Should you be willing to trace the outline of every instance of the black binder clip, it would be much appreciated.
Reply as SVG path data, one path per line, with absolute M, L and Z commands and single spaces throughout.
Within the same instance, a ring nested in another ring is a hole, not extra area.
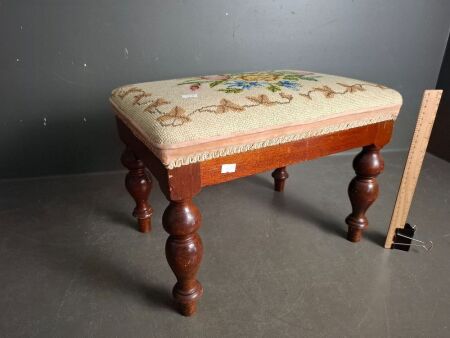
M 397 229 L 394 237 L 394 241 L 391 247 L 393 249 L 397 249 L 405 251 L 409 251 L 411 246 L 423 247 L 426 251 L 430 251 L 433 246 L 433 242 L 431 241 L 426 242 L 413 238 L 416 229 L 415 225 L 411 226 L 411 225 L 407 223 L 403 229 Z

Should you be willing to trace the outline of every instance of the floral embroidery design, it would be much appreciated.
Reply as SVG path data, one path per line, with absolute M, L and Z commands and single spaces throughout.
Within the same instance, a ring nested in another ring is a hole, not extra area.
M 343 91 L 336 91 L 324 84 L 322 87 L 316 87 L 310 90 L 306 94 L 299 93 L 300 96 L 307 98 L 312 101 L 311 93 L 318 92 L 323 94 L 325 98 L 332 98 L 336 95 L 343 95 L 349 93 L 363 92 L 367 89 L 363 88 L 368 86 L 375 87 L 382 89 L 386 89 L 386 87 L 378 84 L 366 83 L 360 83 L 349 85 L 341 83 L 336 83 L 345 88 Z
M 277 102 L 271 101 L 270 101 L 268 97 L 265 95 L 264 94 L 260 95 L 251 97 L 247 97 L 247 99 L 259 105 L 270 106 L 274 105 Z
M 275 72 L 258 72 L 234 74 L 229 74 L 206 76 L 197 77 L 185 80 L 177 85 L 190 85 L 190 89 L 193 91 L 200 89 L 202 85 L 209 84 L 210 89 L 216 87 L 218 91 L 222 91 L 226 93 L 239 93 L 245 90 L 259 87 L 263 87 L 272 92 L 280 92 L 284 88 L 296 90 L 301 87 L 301 81 L 317 81 L 320 76 L 310 72 L 277 71 Z
M 144 110 L 144 111 L 152 113 L 158 112 L 158 107 L 162 105 L 169 104 L 170 102 L 162 98 L 157 98 L 157 99 L 151 102 Z
M 271 101 L 267 95 L 248 96 L 245 98 L 252 103 L 241 105 L 237 104 L 225 98 L 221 99 L 218 104 L 200 107 L 188 113 L 182 107 L 176 106 L 172 108 L 169 112 L 165 113 L 157 107 L 171 103 L 163 98 L 158 98 L 153 100 L 147 101 L 148 105 L 144 110 L 144 112 L 155 113 L 159 115 L 156 119 L 160 124 L 160 125 L 165 127 L 170 126 L 176 127 L 192 121 L 191 116 L 197 113 L 207 112 L 217 114 L 221 114 L 229 112 L 241 112 L 261 105 L 266 106 L 289 104 L 293 99 L 292 95 L 280 92 L 279 95 L 282 100 L 275 100 Z M 134 93 L 132 104 L 135 105 L 142 105 L 141 98 L 151 97 L 149 96 L 153 95 L 135 87 L 133 87 L 125 90 L 121 89 L 112 94 L 123 100 L 128 95 Z
M 192 120 L 187 116 L 185 114 L 185 110 L 179 106 L 175 106 L 169 113 L 165 114 L 162 115 L 157 118 L 157 121 L 163 126 L 177 126 L 182 125 L 187 122 L 189 122 Z
M 136 87 L 133 87 L 125 90 L 124 89 L 120 89 L 112 94 L 123 100 L 127 95 L 134 93 L 133 100 L 133 105 L 139 105 L 149 104 L 144 110 L 144 112 L 148 112 L 153 113 L 157 112 L 162 113 L 158 109 L 159 106 L 171 103 L 162 98 L 158 98 L 153 100 L 147 100 L 143 102 L 141 100 L 145 98 L 151 97 L 152 93 L 148 93 L 141 89 Z
M 162 115 L 157 118 L 157 121 L 163 126 L 179 126 L 191 121 L 191 116 L 197 113 L 206 112 L 217 114 L 222 114 L 228 112 L 241 112 L 262 105 L 267 106 L 288 104 L 293 100 L 293 96 L 282 92 L 278 95 L 284 100 L 280 101 L 276 100 L 272 101 L 265 95 L 251 96 L 245 97 L 252 103 L 241 105 L 239 105 L 227 99 L 221 99 L 218 105 L 204 106 L 196 109 L 186 114 L 185 110 L 177 106 L 168 113 L 165 114 L 160 112 Z
M 277 92 L 281 100 L 271 100 L 266 94 L 261 94 L 254 96 L 245 96 L 249 103 L 240 105 L 228 99 L 222 98 L 218 104 L 205 106 L 193 110 L 188 112 L 183 108 L 179 106 L 175 106 L 169 112 L 164 112 L 160 107 L 172 103 L 163 98 L 154 98 L 151 93 L 147 93 L 142 89 L 135 87 L 118 89 L 112 94 L 123 100 L 127 95 L 132 95 L 132 105 L 146 105 L 143 112 L 160 115 L 155 119 L 164 127 L 170 126 L 175 127 L 183 125 L 192 121 L 192 115 L 205 112 L 216 114 L 222 114 L 230 112 L 239 113 L 258 106 L 269 106 L 289 104 L 293 99 L 293 95 L 281 91 L 281 87 L 292 89 L 297 89 L 301 87 L 300 80 L 317 81 L 317 76 L 312 76 L 312 73 L 292 72 L 260 72 L 256 73 L 246 73 L 230 75 L 222 75 L 206 76 L 184 81 L 178 85 L 190 85 L 191 90 L 198 90 L 202 84 L 207 83 L 212 88 L 218 86 L 226 87 L 217 89 L 226 93 L 239 93 L 247 89 L 258 87 L 265 88 L 274 93 Z M 387 88 L 379 84 L 367 83 L 359 83 L 353 84 L 335 83 L 344 89 L 341 91 L 337 91 L 326 85 L 315 87 L 304 93 L 299 93 L 299 95 L 313 101 L 313 93 L 320 93 L 327 99 L 331 99 L 338 95 L 342 95 L 362 92 L 366 91 L 366 87 L 376 87 L 382 89 Z
M 217 107 L 216 111 L 214 112 L 220 114 L 231 111 L 232 112 L 237 112 L 245 110 L 245 108 L 230 101 L 226 99 L 222 99 Z

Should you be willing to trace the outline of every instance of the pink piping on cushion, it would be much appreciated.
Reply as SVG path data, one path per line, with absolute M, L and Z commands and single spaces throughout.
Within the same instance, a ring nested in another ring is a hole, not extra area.
M 215 137 L 195 142 L 185 142 L 167 146 L 152 143 L 141 128 L 135 124 L 119 109 L 115 103 L 111 101 L 112 105 L 118 116 L 145 145 L 150 148 L 155 155 L 160 159 L 163 164 L 167 164 L 179 158 L 202 152 L 210 152 L 229 147 L 249 144 L 263 141 L 286 135 L 299 134 L 318 129 L 339 124 L 375 118 L 380 115 L 391 114 L 395 118 L 398 114 L 401 105 L 390 106 L 381 108 L 379 107 L 363 112 L 348 114 L 341 114 L 332 118 L 328 118 L 307 123 L 297 124 L 292 124 L 270 129 L 266 128 L 260 131 L 230 135 L 223 137 Z

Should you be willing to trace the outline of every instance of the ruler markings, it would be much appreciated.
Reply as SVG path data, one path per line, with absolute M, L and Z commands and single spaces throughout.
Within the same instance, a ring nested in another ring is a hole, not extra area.
M 417 183 L 428 143 L 442 93 L 442 90 L 425 90 L 421 106 L 419 113 L 406 163 L 392 216 L 387 235 L 385 244 L 385 248 L 391 248 L 396 229 L 404 228 L 412 202 L 414 193 Z

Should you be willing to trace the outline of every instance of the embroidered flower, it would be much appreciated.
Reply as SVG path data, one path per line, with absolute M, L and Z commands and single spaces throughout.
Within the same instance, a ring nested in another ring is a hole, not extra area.
M 124 89 L 120 89 L 117 91 L 113 91 L 113 95 L 117 96 L 123 100 L 126 96 L 133 93 L 137 94 L 133 96 L 133 100 L 132 104 L 135 105 L 141 105 L 149 102 L 148 101 L 142 102 L 140 101 L 143 99 L 151 96 L 152 94 L 146 92 L 142 89 L 135 87 L 130 87 L 132 88 Z
M 347 85 L 342 83 L 336 83 L 339 85 L 346 88 L 345 91 L 346 92 L 352 93 L 360 91 L 365 91 L 362 84 Z
M 321 87 L 317 87 L 313 89 L 320 92 L 327 98 L 333 98 L 335 94 L 338 94 L 335 91 L 328 86 L 326 85 L 325 85 Z
M 239 78 L 246 81 L 273 81 L 278 80 L 281 76 L 282 75 L 278 73 L 262 72 L 256 72 L 254 73 L 248 73 L 240 75 Z
M 134 96 L 133 103 L 133 105 L 140 105 L 148 103 L 148 101 L 140 102 L 145 98 L 149 97 L 153 94 L 149 93 L 147 93 L 143 91 L 139 94 Z
M 270 99 L 264 94 L 260 94 L 262 95 L 255 96 L 251 96 L 245 97 L 249 100 L 259 105 L 270 106 L 274 105 L 277 102 L 270 101 Z
M 367 83 L 358 83 L 351 85 L 340 83 L 335 83 L 345 88 L 345 90 L 341 91 L 337 91 L 326 85 L 324 85 L 321 87 L 316 87 L 312 89 L 305 93 L 299 93 L 300 96 L 307 98 L 310 100 L 314 99 L 311 95 L 312 93 L 317 92 L 321 93 L 328 99 L 333 98 L 337 95 L 345 95 L 349 93 L 356 93 L 366 91 L 366 87 L 375 87 L 381 89 L 386 89 L 386 87 L 377 84 Z
M 293 98 L 294 97 L 290 94 L 287 94 L 283 92 L 281 92 L 279 93 L 280 97 L 281 97 L 288 100 L 290 102 Z
M 195 91 L 199 89 L 200 87 L 200 85 L 198 84 L 194 84 L 190 86 L 190 90 L 193 91 Z
M 257 87 L 264 87 L 273 93 L 281 91 L 282 87 L 295 90 L 302 86 L 300 81 L 317 81 L 320 76 L 310 72 L 296 71 L 275 71 L 271 72 L 257 72 L 233 74 L 229 74 L 205 76 L 194 78 L 186 79 L 177 85 L 189 85 L 192 92 L 201 88 L 204 84 L 208 84 L 210 88 L 217 88 L 216 90 L 227 93 L 231 93 L 235 94 L 250 89 Z
M 246 110 L 245 109 L 245 108 L 226 99 L 222 99 L 217 107 L 215 112 L 220 114 L 223 113 L 230 111 L 237 112 Z
M 124 99 L 125 97 L 126 96 L 131 93 L 144 93 L 144 91 L 143 90 L 136 87 L 132 87 L 128 89 L 124 89 L 120 88 L 119 90 L 115 90 L 113 94 L 113 95 L 117 95 L 119 98 Z
M 168 104 L 171 102 L 164 100 L 166 99 L 161 98 L 157 98 L 157 99 L 151 102 L 144 110 L 144 112 L 147 112 L 154 113 L 156 108 L 162 105 Z
M 265 85 L 264 84 L 259 82 L 253 81 L 251 82 L 236 80 L 235 81 L 229 82 L 227 82 L 227 87 L 230 88 L 249 89 L 256 87 L 260 87 Z
M 276 83 L 280 86 L 291 89 L 298 89 L 299 84 L 298 83 L 291 80 L 281 80 Z
M 187 116 L 185 114 L 185 110 L 179 106 L 175 106 L 169 113 L 162 115 L 157 118 L 157 121 L 163 126 L 178 126 L 182 125 L 187 122 L 189 122 L 192 120 Z

